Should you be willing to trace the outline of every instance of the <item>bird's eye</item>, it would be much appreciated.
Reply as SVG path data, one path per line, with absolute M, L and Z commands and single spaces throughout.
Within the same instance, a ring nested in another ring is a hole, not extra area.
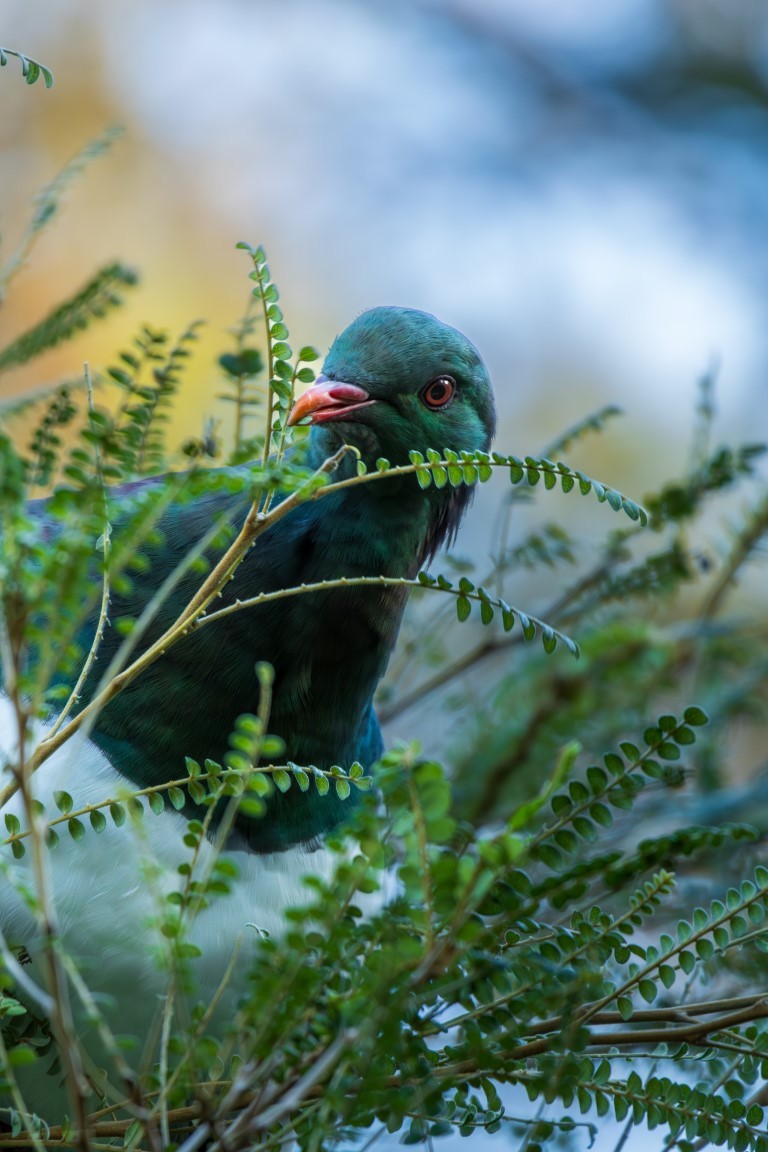
M 423 401 L 430 409 L 437 410 L 447 407 L 453 398 L 456 390 L 455 380 L 449 375 L 440 375 L 427 384 L 421 394 Z

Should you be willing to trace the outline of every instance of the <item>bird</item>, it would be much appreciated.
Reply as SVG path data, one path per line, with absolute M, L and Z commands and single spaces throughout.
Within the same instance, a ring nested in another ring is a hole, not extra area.
M 268 728 L 285 746 L 285 762 L 348 770 L 355 761 L 368 770 L 382 754 L 382 739 L 372 700 L 395 645 L 408 594 L 408 587 L 347 585 L 233 612 L 183 638 L 103 708 L 85 737 L 78 734 L 56 751 L 34 774 L 34 795 L 53 811 L 56 791 L 67 790 L 78 807 L 185 775 L 184 756 L 224 763 L 238 716 L 258 711 L 260 662 L 270 664 L 274 673 Z M 372 470 L 381 457 L 396 465 L 408 464 L 412 450 L 488 451 L 495 431 L 495 402 L 489 374 L 477 349 L 463 334 L 423 310 L 384 305 L 364 311 L 334 339 L 314 384 L 294 402 L 288 423 L 310 425 L 305 451 L 308 466 L 316 470 L 345 444 L 356 450 L 342 455 L 333 479 L 352 478 L 359 458 Z M 147 815 L 138 834 L 111 826 L 77 844 L 64 837 L 50 857 L 53 894 L 64 940 L 90 986 L 125 1031 L 129 1022 L 140 1043 L 149 1032 L 167 978 L 154 963 L 147 924 L 156 913 L 155 896 L 177 885 L 188 819 L 201 811 L 166 808 L 158 815 Z M 378 576 L 411 578 L 454 538 L 472 495 L 471 486 L 421 487 L 412 473 L 345 487 L 318 500 L 300 503 L 259 537 L 221 593 L 217 608 L 266 592 L 343 577 Z M 356 800 L 294 787 L 271 791 L 263 816 L 237 812 L 222 850 L 238 868 L 231 893 L 197 914 L 189 937 L 203 953 L 196 966 L 200 998 L 210 1003 L 239 941 L 257 932 L 281 935 L 286 908 L 308 902 L 305 874 L 331 878 L 335 858 L 325 845 L 328 836 L 347 820 Z M 185 554 L 221 516 L 236 529 L 248 508 L 247 498 L 218 485 L 189 502 L 170 503 L 158 522 L 158 543 L 146 547 L 146 569 L 111 595 L 109 621 L 137 617 Z M 5 882 L 0 889 L 0 928 L 6 940 L 24 947 L 36 973 L 41 946 L 31 913 Z M 144 646 L 172 622 L 201 581 L 189 571 L 160 608 Z M 0 756 L 13 757 L 9 702 L 0 700 Z M 49 1107 L 55 1095 L 38 1074 L 28 1085 L 31 1104 Z M 112 626 L 104 634 L 98 659 L 108 663 L 122 639 Z M 114 487 L 107 497 L 119 531 L 121 491 Z M 4 810 L 24 821 L 18 794 Z M 147 855 L 155 861 L 151 880 L 141 866 Z M 206 838 L 200 847 L 203 865 L 214 844 Z M 55 715 L 39 727 L 43 736 Z

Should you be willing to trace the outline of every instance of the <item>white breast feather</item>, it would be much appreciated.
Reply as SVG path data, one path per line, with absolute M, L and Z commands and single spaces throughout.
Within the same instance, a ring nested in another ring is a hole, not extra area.
M 191 849 L 183 843 L 187 820 L 168 806 L 159 817 L 146 810 L 143 820 L 117 828 L 107 815 L 107 828 L 97 835 L 89 826 L 83 841 L 74 842 L 62 826 L 58 846 L 48 853 L 54 903 L 66 949 L 74 958 L 91 991 L 98 995 L 108 1022 L 127 1027 L 143 1042 L 166 992 L 167 974 L 158 962 L 162 938 L 153 925 L 161 898 L 183 884 L 176 867 L 191 858 Z M 310 853 L 298 848 L 263 856 L 235 850 L 226 854 L 239 870 L 228 895 L 217 898 L 196 916 L 189 937 L 204 953 L 194 965 L 201 1000 L 209 1004 L 218 989 L 234 951 L 240 945 L 238 960 L 217 1014 L 220 1024 L 230 1019 L 245 982 L 237 977 L 248 970 L 249 951 L 260 932 L 279 937 L 284 929 L 284 909 L 309 902 L 312 894 L 302 881 L 308 873 L 330 880 L 337 858 L 324 848 Z M 75 737 L 49 758 L 33 776 L 34 793 L 49 814 L 56 814 L 54 792 L 69 791 L 76 809 L 125 794 L 126 783 L 101 750 L 89 741 Z M 42 983 L 38 962 L 40 942 L 33 917 L 7 877 L 0 882 L 0 926 L 7 941 L 26 948 L 34 960 L 27 972 Z M 28 1106 L 36 1110 L 58 1106 L 64 1098 L 53 1090 L 54 1081 L 37 1071 L 33 1077 L 21 1076 Z M 15 724 L 8 698 L 0 697 L 0 765 L 7 763 L 13 753 Z M 29 852 L 22 860 L 13 861 L 9 847 L 1 847 L 0 861 L 31 883 Z M 18 792 L 2 810 L 16 815 L 24 828 L 27 823 Z M 212 844 L 203 842 L 197 868 L 205 876 L 213 856 Z M 358 895 L 355 902 L 370 914 L 380 907 L 382 897 Z M 8 770 L 0 772 L 2 785 L 8 780 Z

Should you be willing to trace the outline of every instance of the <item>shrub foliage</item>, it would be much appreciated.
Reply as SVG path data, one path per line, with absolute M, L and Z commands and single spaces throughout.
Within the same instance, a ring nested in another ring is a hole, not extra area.
M 603 431 L 615 408 L 589 416 L 537 456 L 414 451 L 406 467 L 380 460 L 343 484 L 381 483 L 410 471 L 421 485 L 475 485 L 505 474 L 491 561 L 475 556 L 405 582 L 418 594 L 396 661 L 398 687 L 383 694 L 381 711 L 391 719 L 427 699 L 448 728 L 469 674 L 482 687 L 446 768 L 413 744 L 392 748 L 369 777 L 358 764 L 346 772 L 280 762 L 268 734 L 269 668 L 262 669 L 263 714 L 241 719 L 227 764 L 188 760 L 164 785 L 84 803 L 73 784 L 44 812 L 34 796 L 34 770 L 189 630 L 215 625 L 217 590 L 267 526 L 299 504 L 334 492 L 337 457 L 310 473 L 286 423 L 296 386 L 312 382 L 316 351 L 308 345 L 295 354 L 263 249 L 243 244 L 253 285 L 246 313 L 217 363 L 235 424 L 228 460 L 250 463 L 237 477 L 205 467 L 223 448 L 212 426 L 174 452 L 166 445 L 167 420 L 198 330 L 194 323 L 176 339 L 147 326 L 97 379 L 67 382 L 5 409 L 0 439 L 0 638 L 4 682 L 18 729 L 0 777 L 0 806 L 20 789 L 26 819 L 5 813 L 0 861 L 4 884 L 18 884 L 18 861 L 31 856 L 36 887 L 25 898 L 51 943 L 48 1012 L 35 1000 L 14 943 L 1 939 L 0 1147 L 248 1148 L 366 1146 L 382 1129 L 421 1144 L 456 1131 L 477 1138 L 507 1126 L 530 1151 L 564 1141 L 583 1148 L 604 1117 L 661 1131 L 654 1147 L 767 1149 L 768 1005 L 764 990 L 768 873 L 758 854 L 760 784 L 732 787 L 733 725 L 764 722 L 767 667 L 760 625 L 726 616 L 728 591 L 762 546 L 768 526 L 768 500 L 757 475 L 758 446 L 710 447 L 712 380 L 702 381 L 692 457 L 679 478 L 658 477 L 644 507 L 558 458 L 588 434 Z M 161 1015 L 163 1058 L 141 1076 L 100 1020 L 119 1099 L 90 1117 L 77 1112 L 76 1035 L 64 1001 L 80 1001 L 100 1017 L 54 933 L 55 911 L 46 897 L 47 858 L 63 836 L 87 845 L 111 823 L 122 829 L 193 802 L 200 813 L 188 823 L 188 854 L 156 925 L 173 993 Z M 229 892 L 235 866 L 224 852 L 211 873 L 196 875 L 197 850 L 217 806 L 257 803 L 272 788 L 369 793 L 350 825 L 357 852 L 341 837 L 334 882 L 309 881 L 306 908 L 289 913 L 284 939 L 252 940 L 237 962 L 250 966 L 249 990 L 229 1028 L 217 1031 L 194 994 L 198 951 L 188 936 L 197 910 Z M 199 595 L 157 643 L 135 657 L 142 620 L 128 624 L 120 657 L 105 671 L 97 663 L 112 587 L 142 577 L 158 516 L 169 500 L 193 500 L 216 485 L 248 491 L 261 517 L 248 519 L 214 572 L 201 567 L 202 552 L 220 530 L 216 524 L 182 564 L 201 568 Z M 0 370 L 19 365 L 105 315 L 136 276 L 116 263 L 0 351 Z M 581 495 L 621 515 L 586 564 L 577 538 L 542 514 L 553 490 L 574 494 L 561 508 L 565 523 Z M 35 1058 L 43 1076 L 54 1066 L 74 1087 L 72 1117 L 27 1113 L 17 1071 Z M 530 569 L 557 573 L 560 591 L 540 616 L 507 602 L 507 584 Z M 718 554 L 704 540 L 709 503 L 740 485 L 750 497 Z M 137 489 L 119 533 L 111 530 L 109 485 L 160 472 L 175 467 L 157 484 Z M 543 493 L 533 531 L 513 540 L 510 516 Z M 293 595 L 321 596 L 330 583 L 259 594 L 227 611 Z M 381 886 L 390 894 L 379 914 L 362 917 L 357 900 Z M 44 535 L 29 511 L 28 498 L 51 493 Z M 100 620 L 88 651 L 77 644 L 81 625 L 96 606 Z M 443 613 L 469 628 L 469 642 L 456 652 Z M 47 70 L 20 56 L 29 83 Z

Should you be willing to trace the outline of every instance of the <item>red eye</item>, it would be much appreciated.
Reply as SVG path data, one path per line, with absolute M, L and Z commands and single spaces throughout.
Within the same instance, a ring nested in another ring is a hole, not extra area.
M 455 380 L 447 375 L 440 375 L 426 385 L 421 394 L 424 402 L 428 407 L 435 410 L 447 407 L 453 398 L 456 388 Z

